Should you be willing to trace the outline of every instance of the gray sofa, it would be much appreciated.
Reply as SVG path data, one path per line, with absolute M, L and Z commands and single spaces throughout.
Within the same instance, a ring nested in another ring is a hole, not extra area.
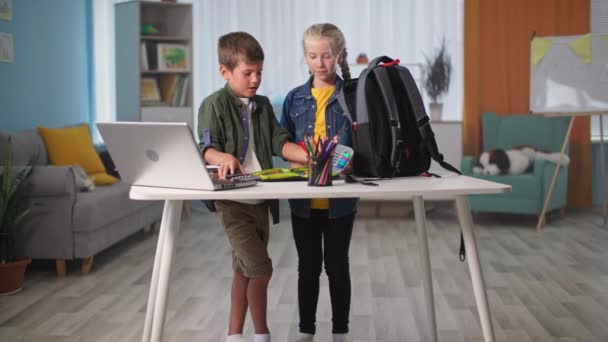
M 54 166 L 50 164 L 44 142 L 36 130 L 14 133 L 0 131 L 0 161 L 6 160 L 8 137 L 11 136 L 13 151 L 13 165 L 32 165 L 28 201 L 30 212 L 18 230 L 17 253 L 35 259 L 56 259 L 57 272 L 60 277 L 66 274 L 66 260 L 82 259 L 82 272 L 88 273 L 92 264 L 93 256 L 136 232 L 160 221 L 162 214 L 162 202 L 154 201 L 136 201 L 128 199 L 129 185 L 121 181 L 109 186 L 96 186 L 93 191 L 80 191 L 74 166 Z

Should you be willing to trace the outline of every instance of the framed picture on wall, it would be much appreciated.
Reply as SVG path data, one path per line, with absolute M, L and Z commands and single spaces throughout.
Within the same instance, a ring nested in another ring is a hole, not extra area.
M 13 50 L 13 35 L 9 33 L 0 32 L 0 62 L 8 63 L 12 63 L 14 59 Z
M 160 102 L 161 100 L 158 83 L 156 78 L 152 77 L 141 77 L 141 90 L 140 97 L 142 102 L 148 102 L 146 103 L 155 102 Z
M 0 19 L 8 21 L 12 20 L 12 11 L 13 13 L 12 6 L 12 0 L 0 0 Z
M 188 71 L 190 67 L 189 58 L 189 49 L 187 45 L 177 44 L 166 44 L 162 43 L 157 45 L 158 65 L 158 71 Z

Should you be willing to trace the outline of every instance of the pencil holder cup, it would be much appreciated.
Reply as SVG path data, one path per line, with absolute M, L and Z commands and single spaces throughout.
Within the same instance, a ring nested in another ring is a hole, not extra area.
M 308 186 L 332 186 L 332 171 L 331 158 L 327 158 L 321 159 L 317 157 L 310 157 L 308 163 Z

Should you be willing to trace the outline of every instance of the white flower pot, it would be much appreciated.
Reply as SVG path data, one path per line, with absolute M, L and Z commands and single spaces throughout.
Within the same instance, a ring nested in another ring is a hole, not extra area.
M 431 121 L 441 121 L 442 119 L 442 112 L 443 104 L 441 103 L 430 103 L 430 113 Z

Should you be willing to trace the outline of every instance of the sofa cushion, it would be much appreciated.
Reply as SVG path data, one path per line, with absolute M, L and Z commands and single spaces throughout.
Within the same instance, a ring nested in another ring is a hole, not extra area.
M 150 201 L 138 201 L 129 199 L 129 195 L 130 185 L 120 181 L 110 186 L 96 187 L 94 191 L 77 193 L 76 201 L 74 206 L 73 223 L 73 231 L 84 232 L 86 231 L 91 232 L 129 216 L 141 209 L 152 204 Z
M 88 125 L 84 124 L 76 127 L 56 128 L 51 128 L 39 127 L 39 131 L 46 145 L 50 161 L 56 166 L 72 165 L 76 164 L 82 167 L 88 175 L 92 177 L 97 185 L 102 185 L 113 184 L 117 179 L 105 173 L 105 168 L 99 156 L 94 148 L 89 131 Z
M 12 145 L 13 165 L 44 165 L 48 164 L 48 158 L 44 142 L 37 131 L 31 130 L 19 132 L 15 133 L 0 131 L 0 160 L 5 162 L 8 151 L 7 149 L 9 136 L 11 139 Z

